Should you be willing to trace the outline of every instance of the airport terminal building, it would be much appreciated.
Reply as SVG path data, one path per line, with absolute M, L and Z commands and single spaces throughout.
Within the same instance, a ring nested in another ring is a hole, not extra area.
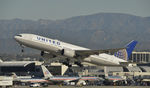
M 150 62 L 150 52 L 132 52 L 132 54 L 130 60 L 134 62 Z
M 127 76 L 131 78 L 133 78 L 135 76 L 146 75 L 150 75 L 150 66 L 144 65 L 146 64 L 140 65 L 139 65 L 131 67 L 128 66 L 124 67 L 114 67 L 102 66 L 88 65 L 84 66 L 84 69 L 80 69 L 82 68 L 76 65 L 73 65 L 71 68 L 72 71 L 68 70 L 68 67 L 64 65 L 61 63 L 50 63 L 47 67 L 51 73 L 55 76 L 71 75 L 72 77 L 75 73 L 75 75 L 84 76 L 96 76 L 103 77 L 112 75 L 123 76 Z M 17 76 L 28 76 L 30 75 L 32 77 L 43 77 L 43 73 L 41 69 L 41 65 L 44 63 L 37 61 L 6 61 L 4 62 L 0 62 L 0 75 L 4 75 L 2 76 L 8 75 L 12 75 L 13 72 L 16 73 Z M 134 62 L 150 62 L 150 53 L 148 52 L 133 52 L 132 55 L 131 60 Z M 67 74 L 68 72 L 69 74 L 69 75 Z
M 18 76 L 24 76 L 31 75 L 38 76 L 42 76 L 41 72 L 41 68 L 40 67 L 41 63 L 37 61 L 7 61 L 3 62 L 0 62 L 0 75 L 12 75 L 12 73 L 14 73 Z

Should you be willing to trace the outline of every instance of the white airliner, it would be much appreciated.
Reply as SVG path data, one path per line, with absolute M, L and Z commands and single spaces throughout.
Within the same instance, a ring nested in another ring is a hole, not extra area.
M 72 82 L 75 82 L 75 85 L 86 85 L 86 81 L 92 81 L 103 80 L 101 78 L 97 77 L 68 77 L 64 76 L 66 77 L 60 76 L 61 77 L 57 76 L 57 77 L 52 75 L 47 68 L 43 65 L 41 66 L 44 77 L 42 78 L 33 78 L 25 76 L 18 76 L 14 73 L 13 72 L 14 81 L 17 81 L 25 83 L 27 82 L 30 83 L 45 83 L 52 82 L 60 84 L 64 83 L 65 84 L 69 85 L 71 81 Z
M 37 35 L 33 34 L 19 34 L 14 37 L 17 42 L 21 45 L 36 49 L 41 50 L 41 56 L 50 56 L 52 55 L 59 56 L 59 55 L 68 57 L 69 59 L 67 59 L 67 63 L 63 63 L 69 66 L 69 60 L 72 59 L 74 59 L 76 64 L 82 67 L 81 62 L 86 62 L 91 63 L 96 65 L 105 66 L 122 66 L 123 63 L 126 63 L 131 54 L 137 43 L 137 41 L 132 41 L 124 48 L 115 49 L 99 50 L 90 50 L 90 49 L 67 43 L 54 39 L 52 39 Z M 114 55 L 110 55 L 110 53 L 112 54 Z
M 86 85 L 87 84 L 86 81 L 93 81 L 104 80 L 102 78 L 96 77 L 88 77 L 90 76 L 86 77 L 74 77 L 76 76 L 72 77 L 67 77 L 59 76 L 61 77 L 57 76 L 57 77 L 52 75 L 45 66 L 41 66 L 43 71 L 43 76 L 44 74 L 45 80 L 47 80 L 55 83 L 62 84 L 63 83 L 67 85 L 70 85 L 71 82 L 74 82 L 76 86 L 77 85 Z

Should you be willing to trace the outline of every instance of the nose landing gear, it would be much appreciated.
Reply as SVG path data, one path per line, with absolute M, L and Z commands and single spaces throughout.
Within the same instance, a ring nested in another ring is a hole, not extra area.
M 25 53 L 24 52 L 24 46 L 23 45 L 19 45 L 21 46 L 21 54 Z

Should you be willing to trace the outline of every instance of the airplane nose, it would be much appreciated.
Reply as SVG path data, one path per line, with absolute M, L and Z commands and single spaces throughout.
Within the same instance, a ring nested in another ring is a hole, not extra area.
M 19 35 L 14 36 L 14 39 L 17 41 L 23 36 L 19 34 Z
M 14 36 L 14 39 L 17 40 L 18 40 L 18 36 Z
M 21 39 L 21 37 L 19 36 L 15 36 L 14 39 L 19 42 Z
M 14 36 L 14 40 L 19 43 L 22 43 L 23 41 L 23 37 L 20 33 L 19 35 Z

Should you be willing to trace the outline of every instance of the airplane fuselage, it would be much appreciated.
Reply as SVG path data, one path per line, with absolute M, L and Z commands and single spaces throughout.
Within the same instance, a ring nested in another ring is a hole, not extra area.
M 77 50 L 90 50 L 90 49 L 74 45 L 67 43 L 54 39 L 47 38 L 42 36 L 31 34 L 20 34 L 16 36 L 15 35 L 15 40 L 22 45 L 36 49 L 43 51 L 50 52 L 52 51 L 57 53 L 58 52 L 63 51 L 61 50 L 66 49 L 67 51 L 65 52 L 68 56 L 73 57 L 74 57 L 74 52 Z M 115 55 L 104 54 L 100 54 L 98 55 L 90 55 L 89 57 L 85 58 L 84 57 L 82 61 L 88 62 L 94 64 L 98 65 L 113 66 L 120 66 L 120 62 L 128 62 L 124 60 L 114 56 Z
M 50 80 L 61 81 L 66 81 L 64 80 L 68 81 L 77 80 L 77 79 L 84 80 L 98 80 L 98 77 L 51 77 Z

